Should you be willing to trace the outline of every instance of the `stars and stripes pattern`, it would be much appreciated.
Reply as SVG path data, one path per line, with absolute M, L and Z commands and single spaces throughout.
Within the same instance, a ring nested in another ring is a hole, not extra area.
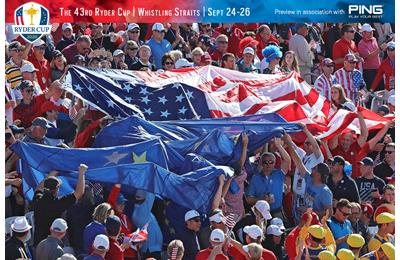
M 326 99 L 331 100 L 331 89 L 332 85 L 338 83 L 333 75 L 329 78 L 324 74 L 322 74 L 315 80 L 314 85 L 314 87 L 318 92 L 319 93 L 325 97 Z
M 229 215 L 225 217 L 225 224 L 229 229 L 233 229 L 233 228 L 235 225 L 236 224 L 235 215 L 234 213 L 230 213 Z
M 328 138 L 338 133 L 344 129 L 357 117 L 356 113 L 339 111 L 332 111 L 330 102 L 314 88 L 307 84 L 297 73 L 268 75 L 260 74 L 248 74 L 211 66 L 198 67 L 164 72 L 151 72 L 93 69 L 71 66 L 68 71 L 64 85 L 66 89 L 81 98 L 90 105 L 118 119 L 134 115 L 150 120 L 157 121 L 230 117 L 257 114 L 276 114 L 282 117 L 285 121 L 293 123 L 305 123 L 313 134 L 321 138 Z M 335 74 L 336 79 L 343 82 L 347 75 Z M 356 77 L 356 84 L 363 85 L 362 76 L 358 82 Z M 350 84 L 345 85 L 348 91 L 355 91 L 349 89 Z M 350 77 L 353 85 L 354 78 Z
M 358 92 L 362 87 L 366 85 L 363 79 L 362 74 L 360 71 L 355 69 L 354 71 L 347 71 L 343 68 L 341 68 L 334 73 L 334 75 L 338 83 L 342 85 L 345 91 L 346 95 L 346 97 L 356 104 L 358 103 Z

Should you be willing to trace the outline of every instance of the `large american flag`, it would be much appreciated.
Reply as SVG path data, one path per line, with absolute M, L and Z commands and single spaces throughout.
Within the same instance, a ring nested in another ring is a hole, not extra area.
M 122 118 L 133 115 L 137 115 L 149 120 L 165 120 L 214 118 L 273 113 L 278 114 L 288 122 L 304 122 L 312 132 L 322 138 L 329 138 L 345 129 L 352 123 L 356 129 L 358 124 L 353 122 L 357 117 L 356 113 L 340 109 L 337 113 L 331 109 L 330 102 L 309 85 L 296 73 L 271 75 L 243 73 L 212 66 L 188 68 L 164 72 L 153 72 L 94 69 L 73 66 L 69 68 L 64 83 L 64 87 L 90 105 L 116 118 Z M 367 124 L 368 128 L 381 126 L 388 120 L 370 111 L 372 118 Z

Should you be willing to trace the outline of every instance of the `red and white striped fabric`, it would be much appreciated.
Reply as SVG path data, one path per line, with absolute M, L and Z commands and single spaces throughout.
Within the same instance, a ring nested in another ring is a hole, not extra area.
M 138 72 L 134 74 L 144 81 L 146 85 L 157 88 L 168 84 L 183 83 L 202 90 L 206 97 L 207 105 L 213 118 L 238 116 L 254 114 L 277 113 L 288 122 L 305 123 L 312 132 L 322 138 L 329 138 L 347 128 L 352 123 L 356 129 L 358 124 L 352 121 L 357 118 L 356 113 L 340 110 L 331 115 L 331 103 L 315 89 L 306 83 L 297 73 L 293 72 L 287 75 L 283 74 L 275 74 L 271 75 L 246 73 L 210 66 L 203 67 L 188 68 L 160 73 Z M 378 127 L 386 120 L 370 110 L 367 114 L 371 117 L 367 124 L 370 129 Z
M 334 78 L 332 74 L 331 78 L 326 77 L 326 75 L 325 74 L 321 74 L 315 81 L 314 84 L 314 88 L 321 94 L 326 98 L 329 100 L 331 100 L 331 88 L 333 84 L 333 80 Z

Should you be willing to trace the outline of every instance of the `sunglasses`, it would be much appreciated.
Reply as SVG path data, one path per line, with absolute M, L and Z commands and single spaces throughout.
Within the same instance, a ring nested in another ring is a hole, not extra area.
M 141 31 L 130 31 L 128 32 L 135 34 L 137 34 Z
M 385 154 L 391 154 L 395 151 L 384 151 Z
M 387 48 L 388 51 L 394 51 L 396 49 L 394 48 Z
M 189 221 L 200 222 L 201 221 L 200 218 L 194 218 L 196 219 L 192 219 Z
M 334 68 L 336 66 L 332 64 L 330 65 L 325 65 L 330 68 Z
M 264 166 L 265 165 L 273 164 L 276 162 L 273 160 L 265 160 L 267 161 L 263 161 Z
M 165 33 L 165 31 L 154 30 L 159 33 Z
M 351 213 L 347 213 L 343 212 L 340 208 L 339 210 L 343 215 L 343 216 L 347 217 L 351 215 Z
M 10 49 L 10 51 L 21 52 L 23 50 L 17 49 Z
M 175 63 L 171 62 L 165 62 L 165 65 L 173 65 Z
M 348 33 L 355 33 L 355 31 L 353 30 L 349 30 L 351 31 L 345 31 Z
M 26 89 L 25 92 L 30 93 L 34 92 L 33 91 L 33 89 Z
M 35 47 L 36 49 L 40 50 L 44 50 L 47 48 L 44 46 L 38 46 L 40 47 Z
M 304 142 L 305 145 L 309 145 L 312 144 L 308 141 Z
M 196 54 L 191 54 L 194 56 L 201 56 L 203 54 L 198 53 Z
M 218 41 L 219 44 L 228 44 L 228 42 L 226 41 Z
M 129 48 L 127 49 L 133 51 L 138 50 L 138 48 Z

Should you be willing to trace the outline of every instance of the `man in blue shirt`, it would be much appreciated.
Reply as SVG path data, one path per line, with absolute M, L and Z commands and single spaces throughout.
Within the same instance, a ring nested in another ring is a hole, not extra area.
M 284 183 L 284 179 L 289 167 L 290 162 L 283 160 L 281 164 L 281 169 L 275 169 L 276 158 L 274 154 L 269 152 L 265 152 L 261 157 L 261 161 L 262 167 L 261 171 L 255 174 L 252 178 L 246 194 L 247 201 L 250 205 L 254 205 L 258 200 L 266 200 L 270 205 L 272 214 L 280 212 L 282 205 L 282 198 Z M 284 152 L 280 139 L 276 139 L 275 144 L 279 152 L 280 153 Z
M 337 251 L 343 248 L 348 249 L 347 239 L 349 235 L 353 233 L 351 223 L 348 218 L 351 214 L 351 206 L 350 202 L 346 199 L 340 199 L 337 205 L 335 214 L 327 221 L 327 223 L 335 239 L 337 247 L 336 246 Z
M 172 50 L 172 46 L 171 45 L 168 41 L 164 39 L 165 33 L 165 29 L 162 23 L 156 23 L 152 26 L 152 30 L 153 34 L 152 37 L 146 44 L 151 47 L 152 57 L 153 62 L 156 66 L 156 69 L 161 69 L 162 67 L 162 63 L 161 61 L 164 54 Z

